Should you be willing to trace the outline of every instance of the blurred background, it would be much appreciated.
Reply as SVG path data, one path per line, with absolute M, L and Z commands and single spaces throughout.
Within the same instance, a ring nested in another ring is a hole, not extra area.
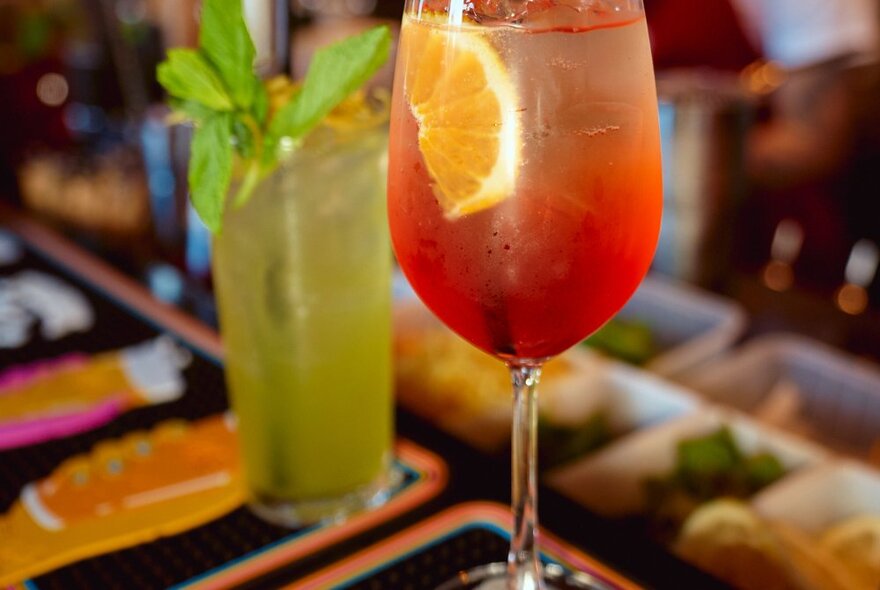
M 664 225 L 654 270 L 737 299 L 752 315 L 752 332 L 789 329 L 880 359 L 880 280 L 877 276 L 880 217 L 878 211 L 880 156 L 880 0 L 645 0 L 658 80 L 665 173 Z M 157 297 L 183 307 L 211 323 L 215 322 L 210 279 L 210 238 L 187 205 L 186 174 L 190 128 L 166 125 L 167 111 L 153 71 L 168 47 L 196 45 L 199 0 L 0 0 L 0 201 L 40 217 L 148 285 Z M 243 0 L 257 42 L 260 72 L 303 74 L 314 48 L 381 20 L 398 27 L 403 0 Z M 391 86 L 392 68 L 387 66 L 376 83 Z

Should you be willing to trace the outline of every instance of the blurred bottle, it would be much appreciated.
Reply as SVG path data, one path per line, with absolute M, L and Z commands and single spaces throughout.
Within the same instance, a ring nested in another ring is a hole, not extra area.
M 837 291 L 835 295 L 835 303 L 840 310 L 851 315 L 860 315 L 866 311 L 869 304 L 868 289 L 876 276 L 878 264 L 880 260 L 880 253 L 876 244 L 866 239 L 861 239 L 853 246 L 845 270 L 845 282 Z
M 243 0 L 244 12 L 252 38 L 255 44 L 257 55 L 255 65 L 257 71 L 261 76 L 266 77 L 288 72 L 290 50 L 289 46 L 290 20 L 290 8 L 287 0 Z
M 764 267 L 761 275 L 763 283 L 772 290 L 782 292 L 791 288 L 794 284 L 794 273 L 793 266 L 801 251 L 804 239 L 804 233 L 802 228 L 797 222 L 786 218 L 777 225 L 771 246 L 771 259 Z
M 748 92 L 739 85 L 738 72 L 760 57 L 760 49 L 748 35 L 729 0 L 644 0 L 652 44 L 652 51 L 657 72 L 664 173 L 664 217 L 654 268 L 663 273 L 708 287 L 718 287 L 729 273 L 735 213 L 745 194 L 744 153 L 746 137 L 753 119 L 754 104 Z
M 658 90 L 660 101 L 660 120 L 664 173 L 664 217 L 654 268 L 659 271 L 707 287 L 717 286 L 728 274 L 735 212 L 745 193 L 744 156 L 745 139 L 753 116 L 753 104 L 748 94 L 742 89 L 736 76 L 694 71 L 681 71 L 658 75 Z

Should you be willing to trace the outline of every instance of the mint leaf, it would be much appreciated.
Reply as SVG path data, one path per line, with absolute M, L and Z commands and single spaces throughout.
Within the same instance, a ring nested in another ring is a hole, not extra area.
M 207 227 L 214 233 L 218 232 L 221 226 L 223 209 L 230 182 L 232 169 L 231 126 L 232 116 L 226 113 L 216 113 L 205 120 L 196 130 L 192 141 L 188 180 L 194 208 Z
M 168 103 L 172 110 L 197 123 L 201 123 L 216 112 L 198 101 L 186 100 L 170 97 Z
M 255 82 L 260 83 L 253 71 L 253 66 L 256 52 L 244 19 L 242 8 L 242 0 L 204 0 L 201 16 L 201 24 L 199 36 L 199 46 L 216 68 L 225 84 L 235 104 L 245 110 L 249 109 L 253 103 Z
M 257 121 L 262 125 L 265 123 L 269 108 L 269 100 L 265 85 L 255 78 L 254 98 L 253 100 L 252 111 Z
M 275 114 L 269 128 L 267 139 L 267 155 L 274 157 L 275 149 L 282 137 L 300 138 L 313 128 L 335 107 L 370 78 L 387 59 L 390 49 L 391 37 L 387 26 L 380 26 L 316 51 L 301 91 Z
M 234 106 L 222 82 L 215 72 L 213 68 L 198 51 L 190 49 L 170 49 L 167 55 L 167 60 L 157 66 L 157 79 L 170 95 L 182 100 L 198 102 L 210 109 L 217 111 L 226 111 L 233 110 Z
M 255 143 L 252 131 L 245 123 L 236 118 L 232 123 L 232 136 L 234 139 L 234 144 L 237 152 L 242 158 L 247 159 L 254 157 L 255 153 Z

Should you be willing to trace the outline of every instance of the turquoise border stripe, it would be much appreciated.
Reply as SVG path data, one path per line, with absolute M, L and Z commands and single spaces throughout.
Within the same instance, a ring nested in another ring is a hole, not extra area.
M 208 577 L 214 575 L 241 563 L 247 561 L 256 557 L 279 546 L 295 540 L 304 536 L 320 528 L 318 524 L 302 529 L 290 535 L 244 555 L 238 557 L 188 580 L 169 587 L 169 590 L 175 590 L 185 588 L 201 581 Z
M 490 521 L 477 521 L 465 524 L 441 536 L 434 539 L 429 543 L 411 548 L 408 552 L 402 554 L 392 561 L 384 562 L 354 578 L 346 580 L 337 588 L 344 588 L 362 582 L 378 572 L 407 559 L 417 553 L 433 547 L 457 535 L 476 529 L 488 530 L 500 536 L 506 540 L 510 541 L 510 531 Z M 541 553 L 540 557 L 543 564 L 553 563 L 559 565 L 568 572 L 570 570 L 565 565 L 561 564 Z
M 255 558 L 282 545 L 292 542 L 310 533 L 320 529 L 320 525 L 315 525 L 299 531 L 265 546 L 220 565 L 195 577 L 170 587 L 169 590 L 180 590 L 202 581 L 209 577 L 221 573 L 230 568 Z M 420 474 L 409 466 L 397 461 L 397 466 L 406 474 L 400 486 L 393 494 L 397 495 L 421 480 Z

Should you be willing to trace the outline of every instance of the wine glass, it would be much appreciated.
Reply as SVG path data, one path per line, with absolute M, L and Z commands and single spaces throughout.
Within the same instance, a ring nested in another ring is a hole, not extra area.
M 474 587 L 490 581 L 507 588 L 546 588 L 537 552 L 536 391 L 543 363 L 592 334 L 625 304 L 649 268 L 658 237 L 661 216 L 662 190 L 656 91 L 642 0 L 408 0 L 404 12 L 393 97 L 389 161 L 388 209 L 393 245 L 399 264 L 419 297 L 444 323 L 475 346 L 508 364 L 513 384 L 512 499 L 514 526 L 507 568 L 486 567 L 460 575 L 460 587 Z

